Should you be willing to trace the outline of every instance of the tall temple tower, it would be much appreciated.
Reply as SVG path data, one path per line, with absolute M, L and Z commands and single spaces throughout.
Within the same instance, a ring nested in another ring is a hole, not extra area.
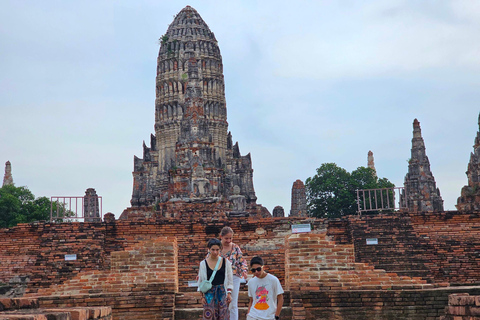
M 246 204 L 256 204 L 256 197 L 253 185 L 253 172 L 250 154 L 241 156 L 238 144 L 232 144 L 232 136 L 228 129 L 222 59 L 217 41 L 214 35 L 194 8 L 187 6 L 177 14 L 165 33 L 160 39 L 160 47 L 157 63 L 155 112 L 155 135 L 151 135 L 150 148 L 143 144 L 143 158 L 134 157 L 133 188 L 131 203 L 132 207 L 148 206 L 169 201 L 202 202 L 214 202 L 220 199 L 227 199 L 234 194 L 245 197 Z
M 414 118 L 413 127 L 413 133 L 411 154 L 411 158 L 409 161 L 408 172 L 405 178 L 403 191 L 400 202 L 406 204 L 409 211 L 416 212 L 422 212 L 443 211 L 443 201 L 440 195 L 440 190 L 436 187 L 436 183 L 430 168 L 429 160 L 426 154 L 425 144 L 421 133 L 420 122 Z
M 461 191 L 461 196 L 457 199 L 457 203 L 456 207 L 458 211 L 467 212 L 480 211 L 480 113 L 479 115 L 478 122 L 479 130 L 475 138 L 473 147 L 474 149 L 470 156 L 470 160 L 468 165 L 466 174 L 468 179 L 468 185 L 464 186 Z

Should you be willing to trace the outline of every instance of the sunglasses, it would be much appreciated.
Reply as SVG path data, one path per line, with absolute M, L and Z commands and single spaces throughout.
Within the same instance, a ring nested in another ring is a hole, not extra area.
M 255 271 L 260 272 L 262 269 L 262 267 L 256 267 L 258 268 L 254 268 L 250 269 L 252 273 L 257 272 Z

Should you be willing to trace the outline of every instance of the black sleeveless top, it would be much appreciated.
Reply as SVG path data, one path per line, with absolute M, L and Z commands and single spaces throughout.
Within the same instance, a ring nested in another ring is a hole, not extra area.
M 225 258 L 222 258 L 223 260 L 222 266 L 218 269 L 212 282 L 212 285 L 223 285 L 225 280 L 225 267 L 226 263 L 225 262 Z M 213 269 L 210 268 L 206 260 L 205 259 L 205 263 L 207 268 L 207 280 L 210 279 L 211 276 L 213 272 Z

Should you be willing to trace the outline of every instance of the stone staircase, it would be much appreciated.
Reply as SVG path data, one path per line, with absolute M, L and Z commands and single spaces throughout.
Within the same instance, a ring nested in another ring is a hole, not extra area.
M 176 294 L 175 301 L 175 320 L 181 320 L 202 319 L 202 314 L 203 310 L 201 302 L 201 294 L 198 292 L 181 292 Z M 239 319 L 246 319 L 246 315 L 249 300 L 247 291 L 245 289 L 244 291 L 240 291 L 238 304 L 239 308 Z M 290 306 L 289 292 L 284 292 L 284 304 L 282 309 L 281 318 L 289 320 L 292 319 L 292 309 Z
M 372 265 L 376 268 L 385 270 L 390 273 L 395 273 L 400 276 L 406 276 L 414 278 L 420 277 L 430 283 L 434 282 L 433 276 L 431 270 L 427 267 L 428 259 L 424 253 L 434 251 L 433 247 L 413 229 L 409 216 L 375 216 L 373 217 L 363 218 L 368 223 L 351 223 L 351 233 L 354 245 L 356 250 L 355 255 L 355 261 L 365 263 Z M 367 238 L 376 238 L 379 244 L 373 245 L 369 245 L 365 243 Z
M 426 280 L 419 277 L 402 276 L 383 269 L 376 269 L 373 264 L 355 262 L 355 252 L 353 244 L 338 244 L 329 240 L 325 233 L 309 234 L 296 234 L 287 238 L 286 249 L 287 262 L 285 267 L 288 286 L 287 289 L 295 291 L 358 290 L 394 290 L 417 289 L 433 289 L 436 284 L 428 284 Z

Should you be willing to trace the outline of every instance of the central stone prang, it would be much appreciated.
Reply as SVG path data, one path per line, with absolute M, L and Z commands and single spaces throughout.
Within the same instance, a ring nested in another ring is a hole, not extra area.
M 194 8 L 187 6 L 177 14 L 165 33 L 160 39 L 160 47 L 157 63 L 155 112 L 155 135 L 151 134 L 150 148 L 143 144 L 143 158 L 134 157 L 133 188 L 131 203 L 132 207 L 145 207 L 173 201 L 194 202 L 213 202 L 243 197 L 247 205 L 255 206 L 257 199 L 253 184 L 253 172 L 250 154 L 241 156 L 238 144 L 232 144 L 232 136 L 228 129 L 224 79 L 222 59 L 217 41 L 214 35 Z M 239 189 L 238 195 L 233 192 L 236 185 Z

